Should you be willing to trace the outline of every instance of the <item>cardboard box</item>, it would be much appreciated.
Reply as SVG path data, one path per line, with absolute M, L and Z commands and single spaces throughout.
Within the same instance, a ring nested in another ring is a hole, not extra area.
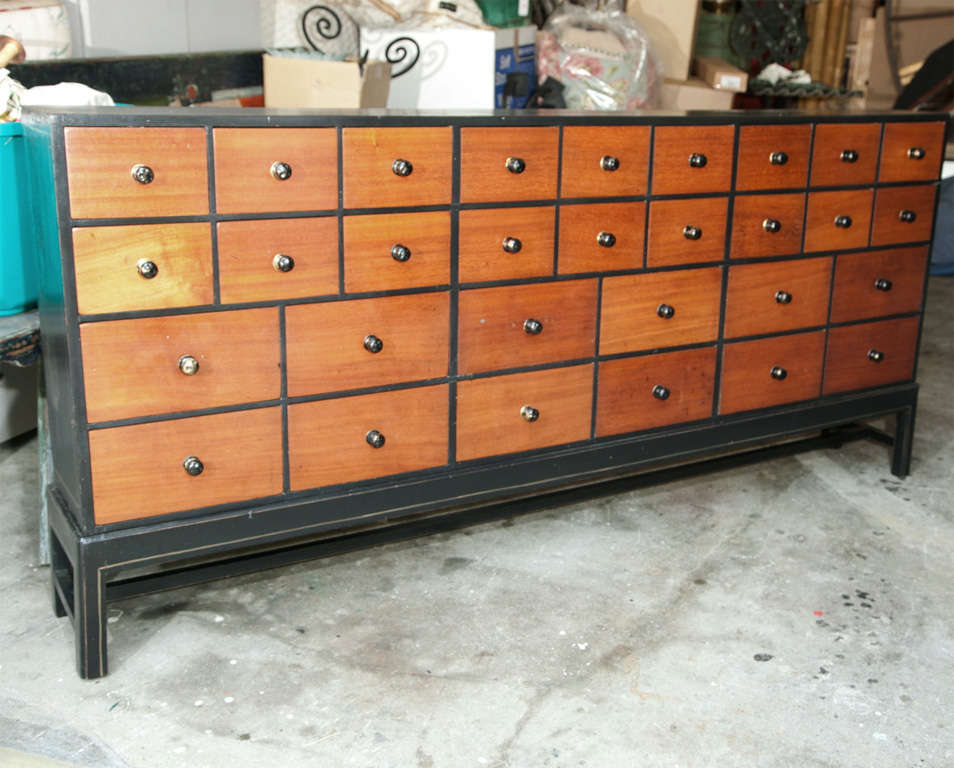
M 626 7 L 627 13 L 636 20 L 648 36 L 652 50 L 661 63 L 664 77 L 679 81 L 685 81 L 689 76 L 699 8 L 699 0 L 627 0 Z
M 515 108 L 525 108 L 536 86 L 535 38 L 537 30 L 536 26 L 525 26 L 519 28 L 495 30 L 495 43 L 494 104 L 496 109 Z M 522 77 L 527 83 L 527 92 L 510 97 L 505 103 L 505 92 L 508 75 Z
M 332 108 L 337 109 L 387 107 L 390 82 L 391 64 L 369 58 L 362 69 L 356 61 L 327 61 L 308 57 L 278 56 L 263 53 L 264 103 L 266 107 L 311 108 Z
M 695 57 L 694 62 L 695 75 L 714 89 L 736 92 L 743 92 L 747 91 L 748 77 L 747 73 L 720 58 L 712 57 Z
M 664 81 L 661 93 L 661 108 L 665 110 L 726 110 L 731 109 L 734 96 L 733 92 L 714 89 L 702 81 L 696 78 L 692 78 L 686 81 L 675 81 L 668 78 Z

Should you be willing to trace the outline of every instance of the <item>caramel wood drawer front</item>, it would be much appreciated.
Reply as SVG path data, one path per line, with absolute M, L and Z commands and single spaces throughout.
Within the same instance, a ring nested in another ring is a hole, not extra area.
M 566 126 L 563 131 L 561 194 L 563 198 L 645 195 L 648 187 L 648 165 L 650 150 L 650 126 Z
M 272 407 L 90 431 L 89 442 L 95 522 L 100 525 L 277 495 L 282 492 L 282 417 L 280 408 Z
M 712 415 L 714 391 L 716 352 L 715 347 L 696 349 L 601 362 L 599 368 L 596 425 L 596 436 L 605 436 L 648 429 L 683 422 L 707 418 Z
M 927 123 L 885 123 L 879 177 L 880 182 L 927 181 L 937 179 L 943 155 L 945 126 L 943 122 L 931 122 Z
M 558 127 L 491 127 L 461 127 L 460 194 L 461 202 L 482 202 L 555 199 L 557 191 L 557 180 L 559 132 Z
M 447 292 L 421 294 L 291 306 L 286 309 L 287 388 L 290 397 L 363 388 L 443 377 L 447 375 L 449 355 L 449 301 Z
M 719 412 L 726 414 L 805 400 L 818 397 L 820 393 L 825 340 L 825 330 L 808 333 L 726 344 L 723 351 L 721 394 Z
M 599 353 L 604 355 L 704 342 L 717 339 L 722 275 L 721 267 L 628 276 L 605 277 L 603 283 Z
M 446 211 L 386 214 L 344 217 L 345 288 L 346 292 L 363 292 L 443 285 L 450 283 L 450 214 Z
M 732 176 L 733 150 L 735 127 L 730 125 L 700 126 L 661 126 L 655 128 L 652 181 L 652 191 L 654 195 L 724 192 L 730 188 Z
M 200 128 L 99 127 L 68 127 L 63 130 L 69 186 L 70 212 L 74 219 L 159 216 L 200 215 L 209 213 L 206 131 Z
M 842 124 L 816 124 L 815 129 L 810 182 L 811 186 L 841 186 L 871 184 L 875 180 L 880 142 L 881 125 L 877 123 L 854 123 Z
M 827 349 L 824 394 L 860 389 L 908 380 L 913 376 L 919 326 L 919 317 L 906 318 L 868 323 L 831 329 Z
M 926 246 L 840 255 L 836 261 L 831 313 L 831 322 L 838 323 L 917 311 L 921 309 L 925 270 L 927 264 L 928 250 Z
M 230 221 L 217 223 L 218 238 L 220 297 L 225 303 L 258 301 L 326 295 L 338 293 L 338 223 L 335 217 Z
M 678 200 L 652 201 L 649 206 L 649 235 L 647 253 L 647 264 L 649 268 L 712 261 L 720 261 L 724 258 L 727 220 L 728 198 L 723 197 Z
M 636 269 L 642 267 L 646 204 L 642 202 L 620 203 L 569 205 L 561 206 L 559 244 L 558 269 L 559 274 Z
M 810 155 L 811 125 L 761 126 L 747 125 L 739 128 L 739 152 L 737 164 L 736 188 L 742 190 L 801 188 L 806 186 Z
M 78 311 L 87 314 L 192 306 L 213 303 L 211 232 L 209 223 L 177 223 L 173 224 L 77 228 L 73 228 L 73 250 Z
M 591 432 L 593 365 L 576 366 L 462 381 L 457 386 L 457 460 L 462 461 L 490 456 L 536 449 L 588 439 Z
M 736 196 L 734 204 L 731 258 L 741 258 L 793 255 L 801 251 L 805 200 L 805 195 L 800 193 Z
M 730 266 L 726 307 L 724 333 L 727 338 L 772 333 L 825 325 L 827 319 L 832 267 L 832 258 L 815 258 L 791 261 Z
M 874 221 L 872 226 L 871 245 L 876 246 L 926 241 L 930 239 L 932 231 L 936 189 L 935 184 L 904 187 L 878 188 L 875 199 Z
M 551 206 L 541 207 L 468 210 L 461 210 L 459 216 L 459 280 L 464 283 L 546 276 L 553 275 L 554 265 L 555 209 Z
M 868 243 L 873 195 L 872 189 L 814 192 L 808 194 L 804 252 L 830 251 L 866 247 Z
M 263 401 L 279 397 L 281 393 L 279 329 L 277 308 L 263 308 L 152 318 L 126 319 L 84 324 L 80 326 L 87 414 L 87 420 L 91 423 Z
M 424 469 L 446 464 L 448 459 L 448 431 L 449 393 L 446 384 L 289 405 L 288 412 L 290 483 L 293 491 L 367 479 Z

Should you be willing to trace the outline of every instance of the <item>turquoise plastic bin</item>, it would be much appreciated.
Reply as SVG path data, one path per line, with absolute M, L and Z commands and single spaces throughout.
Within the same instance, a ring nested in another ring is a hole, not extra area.
M 21 123 L 0 123 L 0 315 L 14 314 L 37 305 L 37 272 L 32 246 L 33 225 L 30 216 L 29 198 L 26 192 L 27 173 L 24 142 Z

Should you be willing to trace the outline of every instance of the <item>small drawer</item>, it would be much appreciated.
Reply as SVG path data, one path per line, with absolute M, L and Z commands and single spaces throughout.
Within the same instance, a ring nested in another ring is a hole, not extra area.
M 732 176 L 734 135 L 735 127 L 730 125 L 717 126 L 661 126 L 655 128 L 652 180 L 652 193 L 656 195 L 690 193 L 715 193 L 727 191 L 731 187 Z
M 459 280 L 464 283 L 546 276 L 553 275 L 554 264 L 555 210 L 552 206 L 541 207 L 467 210 L 461 210 L 459 216 Z
M 804 252 L 831 251 L 866 247 L 868 243 L 873 195 L 873 190 L 869 189 L 840 191 L 810 192 L 808 196 Z
M 350 293 L 445 285 L 450 282 L 450 214 L 446 211 L 431 212 L 344 216 L 345 290 Z
M 715 347 L 695 349 L 600 362 L 599 372 L 596 423 L 596 436 L 601 437 L 712 417 L 716 355 Z
M 430 205 L 447 205 L 451 202 L 453 141 L 451 127 L 422 127 L 392 128 L 342 128 L 343 173 L 343 199 L 345 208 L 361 208 Z
M 589 364 L 562 368 L 462 381 L 457 385 L 457 428 L 456 432 L 457 460 L 463 461 L 490 456 L 531 450 L 589 439 L 591 432 L 593 366 Z
M 603 282 L 599 354 L 604 355 L 706 342 L 717 339 L 721 295 L 722 267 L 638 275 L 607 277 Z
M 459 373 L 466 374 L 592 357 L 594 350 L 596 319 L 596 280 L 576 280 L 562 282 L 465 290 L 459 295 L 459 335 L 458 339 Z
M 723 260 L 725 251 L 728 197 L 652 201 L 649 206 L 649 234 L 647 253 L 647 267 L 655 267 Z
M 805 200 L 803 193 L 736 196 L 734 203 L 731 258 L 750 258 L 796 254 L 801 250 Z
M 728 338 L 779 332 L 824 325 L 827 319 L 832 262 L 831 258 L 815 258 L 792 261 L 730 266 L 726 305 L 724 335 Z
M 78 228 L 73 229 L 73 246 L 78 312 L 82 314 L 117 312 L 211 304 L 213 300 L 211 233 L 209 223 L 178 223 L 171 224 Z
M 216 208 L 219 213 L 241 213 L 305 211 L 333 209 L 337 207 L 337 133 L 332 128 L 214 128 L 213 133 L 216 180 Z
M 254 309 L 88 323 L 80 326 L 86 399 L 87 421 L 91 423 L 263 401 L 280 397 L 281 391 L 280 346 L 277 308 Z
M 901 319 L 868 323 L 831 329 L 827 350 L 824 394 L 828 394 L 877 386 L 910 380 L 913 376 L 920 317 L 910 317 Z
M 447 375 L 449 351 L 449 300 L 446 292 L 290 306 L 286 310 L 287 389 L 290 397 L 372 387 L 403 382 L 439 378 Z
M 282 492 L 283 474 L 281 408 L 272 407 L 90 431 L 89 440 L 94 516 L 97 525 L 101 525 L 277 495 Z
M 815 398 L 820 392 L 825 340 L 825 330 L 807 333 L 727 344 L 723 348 L 721 390 L 719 412 L 723 414 L 745 411 Z
M 810 153 L 810 141 L 811 125 L 805 124 L 780 126 L 758 125 L 740 126 L 736 186 L 740 190 L 752 190 L 802 188 L 806 187 Z
M 292 491 L 363 480 L 419 470 L 446 464 L 448 460 L 449 394 L 446 384 L 289 405 L 288 410 L 288 430 L 290 485 Z
M 646 195 L 648 183 L 648 165 L 650 149 L 650 126 L 566 126 L 563 130 L 561 193 L 562 198 L 627 196 Z
M 875 201 L 874 219 L 872 228 L 871 245 L 876 246 L 927 241 L 931 237 L 935 204 L 936 185 L 931 184 L 906 187 L 882 187 L 877 190 Z
M 562 206 L 560 212 L 558 270 L 559 274 L 635 269 L 642 268 L 646 204 L 642 202 L 570 205 Z
M 317 218 L 275 219 L 219 222 L 217 226 L 218 239 L 220 295 L 222 303 L 232 303 L 306 297 L 338 293 L 338 234 L 337 219 L 333 217 Z
M 465 127 L 461 129 L 460 196 L 462 202 L 482 202 L 555 199 L 557 191 L 557 179 L 559 128 L 555 127 Z
M 71 217 L 77 219 L 159 216 L 202 215 L 209 213 L 208 177 L 205 128 L 91 127 L 65 127 L 64 135 Z
M 879 178 L 880 182 L 929 181 L 938 179 L 944 149 L 945 127 L 943 122 L 912 123 L 898 123 L 885 123 Z
M 831 316 L 832 323 L 840 323 L 896 314 L 919 311 L 921 307 L 928 253 L 927 246 L 841 255 L 836 260 Z
M 814 187 L 870 184 L 874 182 L 877 168 L 881 129 L 881 123 L 860 123 L 838 124 L 816 124 L 815 129 L 810 185 Z

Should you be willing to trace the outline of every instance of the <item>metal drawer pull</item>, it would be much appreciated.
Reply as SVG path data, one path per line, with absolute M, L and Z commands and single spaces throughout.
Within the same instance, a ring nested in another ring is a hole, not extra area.
M 290 272 L 294 268 L 295 264 L 294 259 L 288 255 L 279 253 L 274 256 L 272 262 L 273 267 L 276 271 L 284 273 Z
M 652 394 L 656 399 L 663 400 L 667 400 L 670 396 L 670 389 L 662 385 L 655 385 L 652 390 Z
M 134 164 L 131 169 L 131 174 L 133 179 L 140 184 L 146 185 L 150 183 L 154 180 L 155 176 L 153 169 L 147 165 L 141 164 Z
M 399 262 L 407 262 L 411 257 L 411 250 L 403 244 L 394 244 L 391 249 L 391 255 L 393 259 Z
M 369 334 L 364 337 L 363 344 L 364 348 L 372 354 L 376 354 L 382 351 L 383 347 L 383 341 L 374 335 L 373 334 Z
M 382 448 L 386 443 L 385 436 L 380 431 L 373 429 L 366 433 L 365 439 L 370 446 L 376 449 Z
M 917 217 L 914 211 L 908 209 L 904 209 L 899 212 L 899 217 L 900 221 L 907 223 L 913 223 Z
M 839 215 L 834 219 L 834 223 L 836 227 L 845 228 L 845 229 L 850 228 L 853 222 L 851 217 L 846 215 Z
M 274 161 L 270 167 L 270 173 L 273 178 L 279 181 L 284 181 L 290 178 L 292 174 L 292 169 L 289 163 L 281 161 Z
M 779 366 L 773 366 L 770 372 L 771 377 L 779 381 L 784 380 L 788 375 L 786 369 Z
M 147 259 L 140 259 L 137 263 L 137 270 L 141 277 L 145 279 L 152 279 L 158 275 L 158 267 L 154 262 Z
M 842 162 L 850 163 L 854 163 L 858 160 L 859 156 L 858 151 L 851 149 L 846 149 L 841 152 L 840 158 Z
M 867 358 L 871 361 L 875 363 L 881 363 L 884 359 L 884 355 L 882 352 L 875 349 L 869 349 L 867 354 Z
M 907 150 L 907 155 L 909 159 L 920 160 L 924 158 L 926 154 L 926 152 L 923 148 L 919 147 L 912 147 Z
M 178 362 L 178 367 L 181 373 L 187 376 L 193 376 L 199 371 L 199 363 L 197 359 L 190 355 L 183 355 Z
M 532 335 L 539 335 L 543 329 L 543 324 L 539 321 L 532 318 L 527 318 L 523 324 L 523 328 L 526 333 Z
M 616 241 L 616 236 L 609 232 L 600 232 L 597 237 L 597 241 L 600 246 L 609 248 L 615 245 Z
M 762 223 L 762 226 L 765 231 L 769 233 L 776 233 L 780 231 L 781 227 L 781 223 L 777 220 L 769 218 L 765 218 Z
M 523 405 L 520 411 L 521 417 L 528 422 L 534 422 L 538 420 L 540 415 L 539 410 L 529 405 Z
M 690 167 L 695 168 L 704 168 L 707 164 L 707 158 L 705 154 L 697 153 L 692 153 L 689 157 L 689 163 Z
M 508 171 L 515 174 L 522 174 L 526 168 L 526 164 L 524 160 L 518 157 L 508 157 L 506 160 L 506 167 Z
M 769 157 L 770 164 L 775 165 L 781 166 L 786 164 L 788 160 L 788 155 L 783 151 L 779 151 L 775 152 L 772 152 Z
M 883 278 L 879 278 L 875 280 L 874 286 L 877 290 L 886 292 L 891 290 L 893 284 L 890 280 Z
M 204 466 L 201 460 L 194 456 L 190 456 L 183 460 L 183 467 L 189 476 L 197 476 L 203 473 Z
M 522 243 L 520 239 L 513 237 L 505 237 L 502 243 L 503 250 L 508 253 L 515 254 L 519 252 L 522 248 Z
M 791 303 L 793 297 L 791 293 L 784 290 L 778 290 L 775 294 L 775 301 L 780 304 L 787 304 Z
M 605 171 L 611 172 L 618 170 L 620 166 L 620 161 L 616 156 L 605 155 L 601 158 L 600 167 Z
M 683 232 L 684 237 L 689 240 L 697 240 L 701 238 L 702 234 L 701 228 L 693 226 L 688 225 L 684 227 Z
M 392 164 L 392 172 L 396 175 L 402 177 L 407 177 L 412 173 L 413 169 L 412 162 L 400 158 L 394 160 Z
M 674 315 L 675 312 L 674 307 L 664 303 L 657 306 L 657 314 L 660 318 L 667 319 L 671 319 Z

